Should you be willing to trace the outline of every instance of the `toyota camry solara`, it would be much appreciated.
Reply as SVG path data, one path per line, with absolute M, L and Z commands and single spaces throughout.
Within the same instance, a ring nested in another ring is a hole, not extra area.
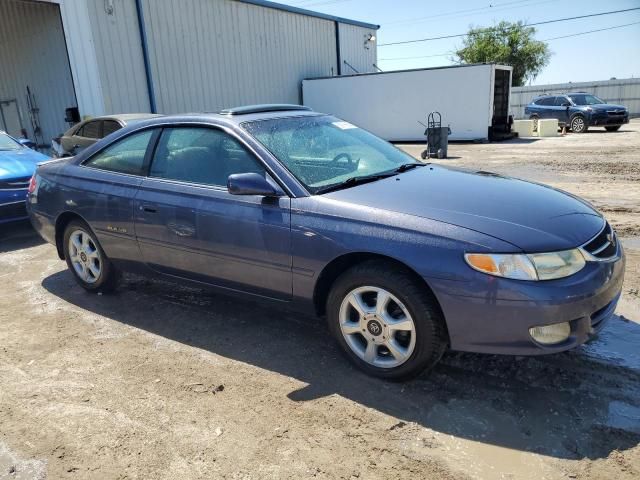
M 40 165 L 29 187 L 28 207 L 33 225 L 44 239 L 54 244 L 80 286 L 93 293 L 113 290 L 122 271 L 153 274 L 210 286 L 245 297 L 266 299 L 327 317 L 329 329 L 348 358 L 369 374 L 392 379 L 408 378 L 435 364 L 446 349 L 503 354 L 532 355 L 564 351 L 584 343 L 604 326 L 616 307 L 624 276 L 624 253 L 609 223 L 585 201 L 550 187 L 480 171 L 470 171 L 420 163 L 388 143 L 347 122 L 300 107 L 280 105 L 235 108 L 216 114 L 157 117 L 120 130 L 74 157 Z

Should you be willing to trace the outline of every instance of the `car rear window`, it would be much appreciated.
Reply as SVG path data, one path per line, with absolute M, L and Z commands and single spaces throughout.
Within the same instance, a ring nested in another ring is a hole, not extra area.
M 102 128 L 101 127 L 102 121 L 90 121 L 83 126 L 79 131 L 77 135 L 87 138 L 97 139 L 101 138 L 101 132 Z
M 102 136 L 105 137 L 121 128 L 120 124 L 115 121 L 111 120 L 105 120 L 103 123 L 103 132 Z
M 553 105 L 555 101 L 555 97 L 544 97 L 535 101 L 535 105 L 549 106 Z

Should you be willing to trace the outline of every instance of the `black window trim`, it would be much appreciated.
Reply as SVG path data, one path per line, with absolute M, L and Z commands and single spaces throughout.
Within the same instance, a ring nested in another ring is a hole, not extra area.
M 89 168 L 113 174 L 145 179 L 145 178 L 217 190 L 228 192 L 226 187 L 187 182 L 179 180 L 163 179 L 156 177 L 150 177 L 149 174 L 152 158 L 155 153 L 161 134 L 164 129 L 185 127 L 218 129 L 226 133 L 236 140 L 252 154 L 255 158 L 264 168 L 266 172 L 271 178 L 285 193 L 290 198 L 297 198 L 286 184 L 260 156 L 252 146 L 232 129 L 225 125 L 197 122 L 199 121 L 192 122 L 188 122 L 165 123 L 160 123 L 146 126 L 133 130 L 104 146 L 79 163 L 79 167 Z M 143 167 L 140 174 L 132 174 L 114 171 L 90 166 L 88 162 L 107 148 L 135 134 L 154 129 L 157 130 L 152 135 L 149 141 L 143 162 Z

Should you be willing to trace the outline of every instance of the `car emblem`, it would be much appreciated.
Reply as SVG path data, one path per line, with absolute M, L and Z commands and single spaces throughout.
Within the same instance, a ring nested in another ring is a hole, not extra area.
M 381 334 L 382 332 L 382 326 L 376 320 L 372 320 L 368 322 L 367 327 L 367 328 L 372 335 L 377 336 Z

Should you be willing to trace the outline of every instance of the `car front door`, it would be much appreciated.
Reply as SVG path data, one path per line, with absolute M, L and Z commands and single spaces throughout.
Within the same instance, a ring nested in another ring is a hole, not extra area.
M 143 180 L 135 200 L 135 230 L 142 257 L 151 268 L 162 273 L 280 299 L 290 299 L 292 292 L 291 256 L 290 249 L 290 200 L 289 196 L 267 197 L 254 195 L 238 196 L 229 193 L 226 186 L 229 174 L 253 172 L 268 176 L 262 163 L 237 139 L 222 129 L 190 126 L 165 128 L 160 136 L 151 164 L 148 177 Z

